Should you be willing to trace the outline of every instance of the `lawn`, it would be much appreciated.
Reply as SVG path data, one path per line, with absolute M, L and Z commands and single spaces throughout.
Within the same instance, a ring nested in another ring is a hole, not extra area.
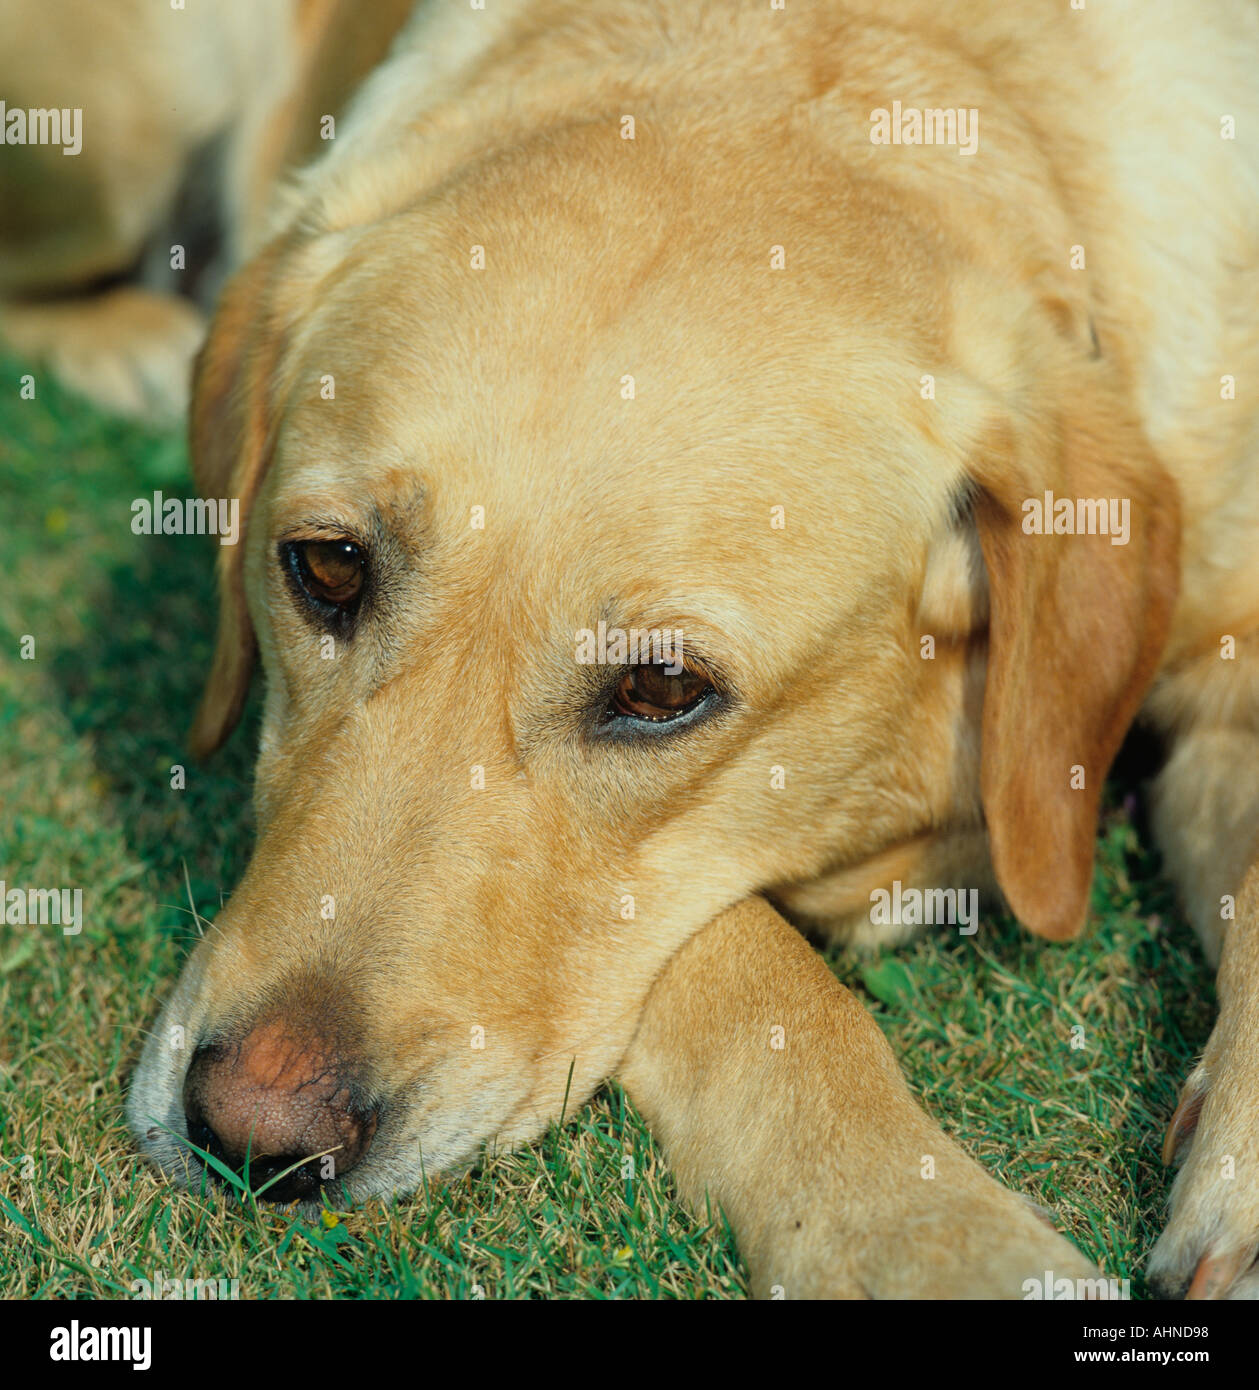
M 126 1297 L 133 1279 L 236 1279 L 240 1298 L 745 1297 L 746 1275 L 721 1213 L 691 1215 L 677 1204 L 669 1171 L 623 1092 L 613 1084 L 538 1142 L 407 1199 L 309 1220 L 217 1189 L 182 1194 L 163 1185 L 136 1159 L 121 1117 L 125 1087 L 144 1035 L 190 944 L 194 910 L 212 919 L 244 868 L 251 844 L 250 769 L 257 706 L 225 751 L 204 768 L 189 763 L 183 737 L 208 664 L 213 623 L 212 544 L 131 534 L 131 500 L 190 489 L 181 434 L 153 435 L 93 412 L 39 374 L 35 401 L 19 399 L 20 364 L 0 359 L 0 496 L 6 512 L 0 597 L 0 876 L 10 884 L 83 888 L 83 931 L 0 924 L 0 1297 Z M 1032 940 L 1009 920 L 985 921 L 974 939 L 939 933 L 877 961 L 838 954 L 832 967 L 875 1013 L 925 1105 L 994 1175 L 1055 1211 L 1061 1228 L 1113 1278 L 1129 1277 L 1143 1296 L 1142 1263 L 1160 1228 L 1168 1179 L 1157 1157 L 1178 1084 L 1206 1039 L 1214 1007 L 1211 977 L 1141 835 L 1139 784 L 1130 778 L 1112 786 L 1101 832 L 1090 930 L 1066 948 Z M 186 789 L 170 789 L 173 764 L 188 767 Z M 622 1177 L 624 1155 L 634 1156 L 635 1179 Z M 20 655 L 25 636 L 34 637 L 33 660 Z

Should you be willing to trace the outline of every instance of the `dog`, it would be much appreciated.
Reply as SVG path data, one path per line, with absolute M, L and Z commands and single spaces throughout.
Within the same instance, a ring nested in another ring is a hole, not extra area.
M 1087 1281 L 1097 1271 L 1021 1199 L 994 1182 L 917 1107 L 876 1025 L 796 930 L 865 947 L 908 932 L 871 914 L 871 894 L 966 884 L 1000 897 L 1031 933 L 1063 941 L 1085 926 L 1100 789 L 1121 739 L 1140 720 L 1168 743 L 1153 803 L 1158 844 L 1219 981 L 1220 1016 L 1171 1122 L 1166 1152 L 1183 1160 L 1149 1272 L 1165 1296 L 1259 1296 L 1259 728 L 1259 146 L 1259 9 L 1251 1 L 995 5 L 972 0 L 827 0 L 667 6 L 656 0 L 497 0 L 491 7 L 419 5 L 317 159 L 279 184 L 258 249 L 226 285 L 196 366 L 189 438 L 199 494 L 240 500 L 244 539 L 220 550 L 218 646 L 191 742 L 207 755 L 233 730 L 259 657 L 267 685 L 255 786 L 259 841 L 246 875 L 177 981 L 133 1076 L 127 1114 L 144 1152 L 176 1181 L 200 1175 L 184 1138 L 293 1198 L 391 1196 L 474 1159 L 483 1144 L 523 1141 L 616 1074 L 661 1139 L 685 1195 L 726 1208 L 758 1292 L 798 1297 L 1015 1297 L 1045 1269 Z

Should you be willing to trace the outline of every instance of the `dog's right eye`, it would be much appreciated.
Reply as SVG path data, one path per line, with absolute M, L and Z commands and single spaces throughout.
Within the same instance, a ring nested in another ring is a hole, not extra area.
M 676 673 L 662 664 L 645 664 L 633 668 L 624 675 L 613 692 L 610 712 L 621 717 L 657 723 L 669 722 L 690 711 L 712 692 L 713 686 L 706 675 L 685 667 Z
M 324 613 L 350 615 L 356 610 L 364 588 L 367 569 L 366 555 L 362 548 L 349 539 L 287 542 L 282 548 L 282 554 L 292 581 L 305 597 Z

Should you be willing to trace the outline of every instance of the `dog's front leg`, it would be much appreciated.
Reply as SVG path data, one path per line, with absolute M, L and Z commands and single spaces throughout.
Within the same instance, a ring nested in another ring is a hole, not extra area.
M 1211 963 L 1220 962 L 1217 983 L 1220 1011 L 1203 1056 L 1185 1084 L 1164 1145 L 1164 1158 L 1184 1160 L 1170 1194 L 1170 1219 L 1152 1253 L 1148 1272 L 1153 1289 L 1167 1297 L 1259 1299 L 1259 1038 L 1259 726 L 1253 697 L 1259 690 L 1259 663 L 1251 640 L 1232 664 L 1214 658 L 1167 685 L 1165 708 L 1195 712 L 1195 723 L 1176 729 L 1173 751 L 1157 782 L 1154 823 L 1165 862 Z
M 1165 1144 L 1165 1158 L 1185 1157 L 1171 1193 L 1171 1218 L 1153 1252 L 1150 1265 L 1151 1282 L 1162 1295 L 1198 1298 L 1259 1299 L 1259 1068 L 1259 862 L 1247 872 L 1236 905 L 1236 918 L 1225 930 L 1217 984 L 1220 1012 L 1201 1061 L 1187 1080 Z
M 761 900 L 751 899 L 721 915 L 683 948 L 655 984 L 619 1075 L 661 1142 L 687 1201 L 700 1206 L 706 1193 L 727 1212 L 748 1265 L 754 1292 L 789 1297 L 939 1297 L 1016 1298 L 1044 1296 L 1045 1281 L 1096 1279 L 1096 1270 L 1023 1199 L 1001 1187 L 944 1134 L 914 1100 L 877 1024 L 796 931 Z

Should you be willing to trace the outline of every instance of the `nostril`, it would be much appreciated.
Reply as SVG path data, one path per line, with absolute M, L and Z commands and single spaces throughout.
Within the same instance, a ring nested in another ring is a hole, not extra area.
M 184 1082 L 183 1091 L 185 1122 L 188 1139 L 194 1146 L 231 1165 L 231 1160 L 218 1136 L 209 1122 L 204 1109 L 202 1099 L 206 1086 L 208 1068 L 213 1065 L 215 1051 L 212 1047 L 200 1046 L 195 1051 Z
M 227 1156 L 217 1136 L 208 1124 L 203 1119 L 195 1118 L 191 1113 L 185 1112 L 186 1126 L 189 1140 L 196 1147 L 223 1161 L 227 1161 Z
M 249 1182 L 251 1189 L 266 1200 L 282 1203 L 315 1198 L 323 1188 L 335 1180 L 331 1177 L 324 1179 L 319 1160 L 301 1161 L 304 1155 L 296 1154 L 261 1159 L 250 1165 Z

